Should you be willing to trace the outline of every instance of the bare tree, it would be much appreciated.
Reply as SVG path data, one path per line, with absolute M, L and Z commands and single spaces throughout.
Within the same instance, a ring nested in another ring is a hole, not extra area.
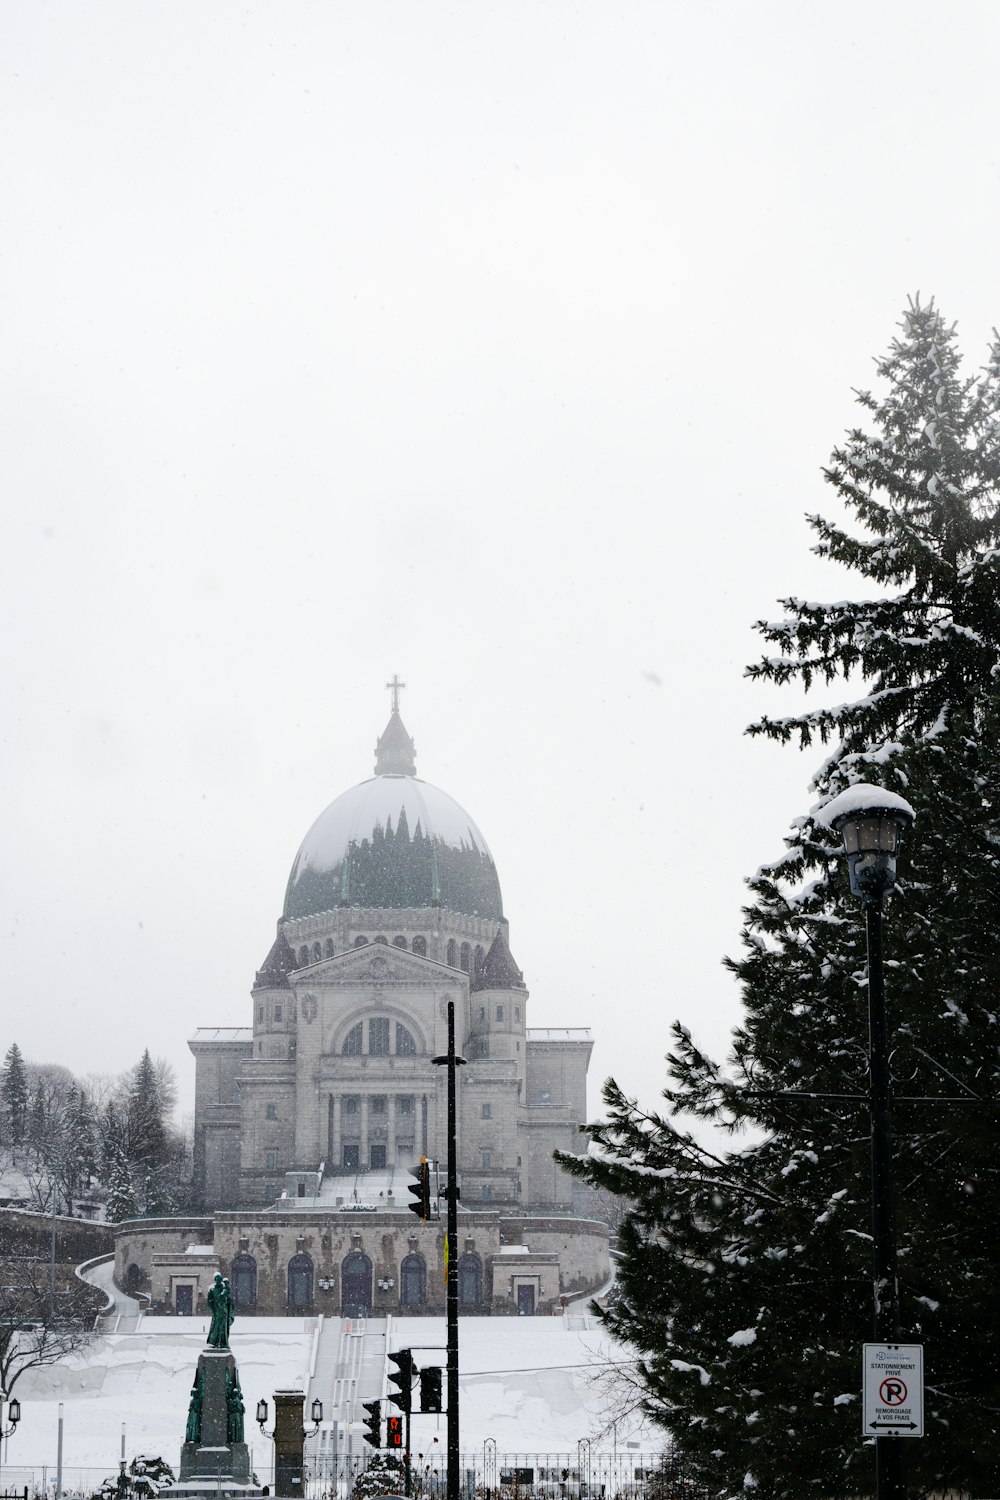
M 25 1256 L 9 1256 L 0 1261 L 0 1386 L 9 1394 L 22 1374 L 30 1369 L 55 1363 L 86 1344 L 93 1336 L 94 1321 L 101 1304 L 100 1293 L 58 1267 L 54 1295 L 48 1262 L 40 1258 Z

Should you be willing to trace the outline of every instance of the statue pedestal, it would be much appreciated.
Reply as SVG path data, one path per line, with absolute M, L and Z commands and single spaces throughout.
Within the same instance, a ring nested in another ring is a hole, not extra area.
M 232 1390 L 238 1388 L 238 1374 L 236 1360 L 230 1350 L 207 1348 L 199 1355 L 196 1383 L 202 1394 L 198 1441 L 185 1441 L 182 1447 L 178 1482 L 169 1490 L 172 1496 L 195 1496 L 206 1493 L 223 1497 L 256 1496 L 262 1493 L 251 1477 L 248 1445 L 242 1439 L 242 1431 L 231 1439 L 229 1435 L 232 1429 L 228 1398 Z

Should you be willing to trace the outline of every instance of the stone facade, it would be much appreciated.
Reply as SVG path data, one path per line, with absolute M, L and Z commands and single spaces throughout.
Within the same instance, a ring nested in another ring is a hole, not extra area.
M 205 1314 L 207 1292 L 218 1269 L 231 1280 L 238 1315 L 359 1316 L 445 1314 L 443 1220 L 423 1225 L 407 1212 L 366 1212 L 347 1210 L 321 1214 L 302 1212 L 218 1213 L 213 1220 L 130 1220 L 116 1227 L 116 1281 L 125 1286 L 130 1266 L 139 1269 L 154 1312 L 176 1312 L 178 1288 L 194 1288 L 183 1304 L 194 1314 Z M 459 1214 L 459 1292 L 463 1315 L 554 1312 L 563 1298 L 598 1291 L 610 1275 L 607 1228 L 596 1221 L 485 1213 Z M 214 1234 L 214 1243 L 204 1241 L 208 1230 Z

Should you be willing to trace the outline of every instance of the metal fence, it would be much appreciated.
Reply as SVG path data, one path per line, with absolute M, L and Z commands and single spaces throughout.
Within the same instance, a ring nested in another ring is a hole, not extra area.
M 461 1456 L 462 1483 L 466 1500 L 706 1500 L 708 1491 L 685 1475 L 684 1465 L 671 1449 L 642 1453 L 630 1449 L 616 1452 L 593 1452 L 585 1439 L 572 1452 L 522 1453 L 498 1452 L 492 1442 Z M 386 1458 L 386 1450 L 307 1456 L 304 1489 L 307 1500 L 349 1500 L 356 1480 L 376 1458 Z M 54 1500 L 56 1493 L 56 1465 L 29 1467 L 6 1465 L 0 1475 L 0 1490 L 28 1500 Z M 439 1500 L 446 1494 L 445 1453 L 436 1448 L 432 1454 L 412 1454 L 411 1493 L 422 1500 Z M 98 1468 L 64 1467 L 61 1492 L 65 1500 L 86 1500 L 98 1494 L 106 1480 L 117 1478 L 118 1464 Z M 270 1484 L 273 1496 L 273 1477 L 267 1466 L 258 1464 L 255 1471 L 261 1484 Z M 166 1500 L 170 1490 L 161 1490 L 162 1500 Z

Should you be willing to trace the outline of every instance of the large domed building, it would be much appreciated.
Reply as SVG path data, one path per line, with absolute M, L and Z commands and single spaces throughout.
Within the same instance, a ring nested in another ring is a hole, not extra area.
M 466 1302 L 499 1310 L 541 1310 L 562 1292 L 593 1288 L 608 1262 L 604 1227 L 572 1219 L 573 1183 L 553 1162 L 554 1149 L 579 1150 L 578 1125 L 586 1119 L 586 1076 L 593 1041 L 584 1029 L 528 1029 L 528 989 L 512 954 L 497 869 L 485 838 L 473 818 L 447 793 L 417 777 L 414 745 L 399 716 L 397 684 L 390 719 L 376 746 L 374 775 L 335 798 L 308 830 L 292 863 L 276 937 L 252 984 L 252 1025 L 199 1029 L 190 1045 L 196 1059 L 195 1167 L 197 1192 L 214 1221 L 214 1257 L 228 1243 L 238 1302 L 270 1311 L 319 1304 L 315 1283 L 309 1279 L 308 1298 L 275 1256 L 273 1230 L 285 1218 L 296 1231 L 289 1255 L 307 1255 L 306 1238 L 325 1234 L 327 1277 L 344 1311 L 433 1307 L 439 1299 L 413 1270 L 419 1237 L 440 1232 L 406 1214 L 408 1170 L 421 1155 L 443 1161 L 446 1154 L 446 1071 L 431 1062 L 446 1050 L 447 1002 L 455 1001 L 457 1047 L 469 1064 L 459 1070 L 459 1169 L 463 1214 L 476 1221 L 478 1282 L 469 1270 Z M 175 1304 L 174 1287 L 196 1272 L 189 1259 L 180 1271 L 165 1244 L 158 1256 L 158 1272 L 139 1266 L 159 1306 Z M 387 1267 L 374 1292 L 357 1226 L 374 1229 L 382 1223 L 381 1253 Z M 349 1242 L 366 1262 L 367 1290 L 342 1275 L 331 1233 Z M 270 1280 L 264 1293 L 253 1245 L 269 1229 Z M 514 1268 L 500 1291 L 493 1261 L 506 1253 Z M 240 1271 L 240 1256 L 253 1263 L 253 1297 Z M 568 1252 L 572 1222 L 589 1242 Z M 527 1223 L 536 1224 L 534 1249 L 525 1243 Z M 387 1250 L 389 1225 L 401 1253 Z

